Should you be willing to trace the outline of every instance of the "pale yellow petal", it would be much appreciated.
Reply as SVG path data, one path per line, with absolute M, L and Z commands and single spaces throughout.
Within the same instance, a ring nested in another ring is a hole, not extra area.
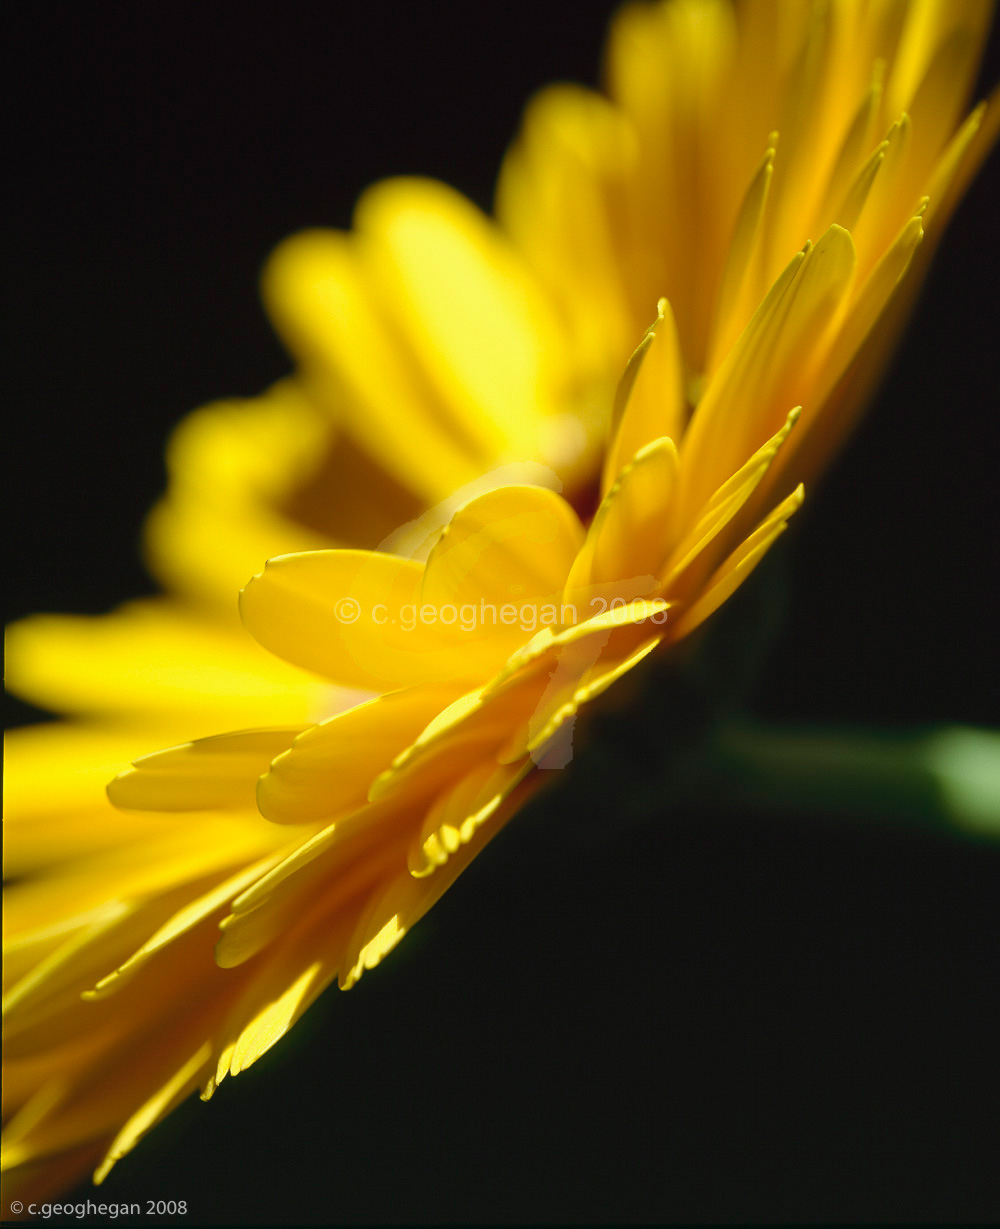
M 624 116 L 597 93 L 569 84 L 547 87 L 528 104 L 519 136 L 504 158 L 496 192 L 496 214 L 553 294 L 564 314 L 575 345 L 575 364 L 585 383 L 621 368 L 637 334 L 631 316 L 623 247 L 627 218 L 622 216 L 626 187 L 638 153 L 634 131 Z M 643 309 L 647 315 L 665 288 L 660 284 L 651 286 Z
M 138 753 L 150 752 L 184 736 L 184 728 L 105 727 L 55 721 L 5 732 L 4 740 L 4 872 L 7 879 L 32 874 L 97 853 L 141 841 L 147 834 L 148 824 L 120 814 L 106 800 L 107 781 Z
M 374 186 L 361 197 L 354 218 L 358 230 L 378 241 L 372 245 L 372 268 L 394 313 L 408 324 L 407 344 L 420 359 L 456 422 L 456 430 L 482 440 L 485 453 L 501 459 L 540 459 L 541 419 L 552 410 L 552 394 L 559 379 L 560 334 L 550 308 L 513 245 L 495 225 L 469 201 L 444 184 L 428 179 L 393 179 Z
M 331 527 L 310 523 L 292 507 L 326 467 L 337 440 L 330 416 L 293 380 L 283 380 L 258 398 L 214 403 L 188 414 L 174 431 L 167 445 L 168 490 L 147 518 L 144 534 L 145 558 L 154 574 L 172 589 L 231 613 L 234 594 L 269 556 L 288 551 L 318 549 L 336 544 L 327 535 Z
M 273 255 L 264 274 L 263 289 L 272 319 L 302 366 L 306 386 L 312 396 L 330 406 L 343 420 L 345 429 L 401 483 L 433 504 L 495 461 L 490 441 L 459 432 L 415 357 L 377 299 L 360 238 L 332 231 L 312 230 L 286 239 Z M 414 455 L 423 459 L 420 466 L 413 465 Z

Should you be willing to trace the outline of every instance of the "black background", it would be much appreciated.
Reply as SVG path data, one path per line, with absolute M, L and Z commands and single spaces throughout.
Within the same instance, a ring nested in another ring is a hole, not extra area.
M 996 849 L 933 837 L 841 828 L 813 817 L 709 815 L 646 806 L 641 823 L 619 823 L 631 784 L 626 764 L 583 791 L 569 782 L 513 824 L 388 963 L 345 997 L 330 991 L 278 1049 L 204 1105 L 186 1104 L 112 1174 L 100 1199 L 188 1199 L 187 1224 L 446 1220 L 991 1219 L 1000 1216 L 995 1177 L 1000 858 Z M 161 444 L 186 410 L 226 394 L 253 394 L 289 368 L 256 300 L 260 261 L 283 235 L 308 224 L 347 225 L 357 192 L 382 175 L 416 172 L 444 177 L 487 208 L 497 163 L 530 91 L 555 78 L 594 82 L 608 9 L 593 3 L 248 6 L 204 4 L 34 3 L 15 17 L 8 279 L 14 347 L 7 380 L 8 616 L 40 610 L 100 611 L 151 587 L 136 557 L 140 518 L 163 485 Z M 996 722 L 997 203 L 983 176 L 956 217 L 889 378 L 860 432 L 788 537 L 786 625 L 751 702 L 771 718 L 901 723 Z M 995 37 L 983 87 L 998 79 Z

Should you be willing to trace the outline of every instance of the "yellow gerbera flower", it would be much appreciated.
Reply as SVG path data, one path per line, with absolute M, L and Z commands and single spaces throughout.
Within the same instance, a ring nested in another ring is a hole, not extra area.
M 657 646 L 690 633 L 731 592 L 776 538 L 801 498 L 798 490 L 747 536 L 743 516 L 748 501 L 777 455 L 795 417 L 720 487 L 689 524 L 676 515 L 685 476 L 672 440 L 657 435 L 660 364 L 641 360 L 665 345 L 654 327 L 638 357 L 618 430 L 620 440 L 638 435 L 652 414 L 653 437 L 615 478 L 588 532 L 561 496 L 539 487 L 504 487 L 475 498 L 456 513 L 424 563 L 376 552 L 320 551 L 280 559 L 245 592 L 244 618 L 270 643 L 278 639 L 294 660 L 342 685 L 391 692 L 299 733 L 286 726 L 207 739 L 146 758 L 111 786 L 112 799 L 121 806 L 196 813 L 202 857 L 192 857 L 183 878 L 170 854 L 193 843 L 190 824 L 171 827 L 166 855 L 102 861 L 104 880 L 89 872 L 71 896 L 77 911 L 73 944 L 57 946 L 14 987 L 8 1015 L 17 1076 L 30 1081 L 42 1023 L 47 1073 L 73 1077 L 48 1106 L 29 1101 L 7 1133 L 10 1163 L 77 1144 L 81 1130 L 100 1135 L 136 1100 L 137 1082 L 152 1089 L 109 1146 L 100 1176 L 177 1100 L 199 1084 L 207 1097 L 225 1076 L 245 1069 L 284 1033 L 339 970 L 346 987 L 377 962 L 456 877 L 523 795 L 529 774 L 579 707 Z M 93 1101 L 103 1062 L 115 1061 L 124 1028 L 138 1060 L 116 1095 Z M 246 815 L 261 773 L 260 805 L 267 820 Z M 73 991 L 88 974 L 95 985 L 83 1003 Z M 33 901 L 38 916 L 53 917 L 50 880 L 48 902 Z M 212 960 L 212 936 L 221 917 L 223 933 Z M 89 1012 L 103 1027 L 81 1030 Z M 672 621 L 670 603 L 685 603 Z
M 521 254 L 448 190 L 417 182 L 378 188 L 352 237 L 306 236 L 279 253 L 270 277 L 272 307 L 302 359 L 309 404 L 342 400 L 347 424 L 403 486 L 432 501 L 502 462 L 538 459 L 561 472 L 580 511 L 612 378 L 660 292 L 670 294 L 626 378 L 603 468 L 603 499 L 586 533 L 568 504 L 541 488 L 504 487 L 463 506 L 424 564 L 400 557 L 339 552 L 281 559 L 246 591 L 246 619 L 263 643 L 346 686 L 390 693 L 293 736 L 336 704 L 322 684 L 245 649 L 189 734 L 232 723 L 270 725 L 269 730 L 196 743 L 150 758 L 115 786 L 120 803 L 190 813 L 155 844 L 135 816 L 107 828 L 105 853 L 29 884 L 14 897 L 16 948 L 10 1006 L 12 1053 L 10 1165 L 61 1152 L 68 1166 L 103 1159 L 101 1174 L 188 1091 L 243 1069 L 279 1038 L 338 969 L 348 985 L 396 943 L 512 811 L 579 708 L 659 644 L 686 636 L 742 581 L 799 502 L 798 476 L 824 458 L 883 361 L 914 281 L 913 256 L 925 228 L 939 227 L 994 134 L 996 108 L 977 112 L 956 131 L 987 9 L 908 8 L 896 27 L 846 3 L 810 26 L 794 6 L 775 20 L 781 39 L 761 39 L 763 5 L 736 27 L 722 4 L 626 10 L 613 41 L 617 102 L 557 93 L 536 103 L 504 174 L 500 207 Z M 212 490 L 224 467 L 187 487 L 178 480 L 151 524 L 152 551 L 166 575 L 193 594 L 217 594 L 272 550 L 319 546 L 331 535 L 308 495 L 334 481 L 324 450 L 300 447 L 281 425 L 272 437 L 287 453 L 284 467 L 262 466 L 263 522 Z M 169 694 L 211 694 L 224 645 L 194 621 L 171 654 L 149 620 L 135 657 L 163 651 L 162 687 L 143 684 L 119 711 L 118 736 L 138 705 L 160 724 Z M 31 693 L 66 707 L 57 661 L 25 666 Z M 202 549 L 199 500 L 224 522 L 233 550 Z M 740 85 L 738 118 L 756 147 L 724 122 L 724 72 Z M 200 635 L 205 649 L 180 689 L 171 671 Z M 100 632 L 66 642 L 66 660 L 96 654 Z M 857 58 L 868 55 L 871 89 L 848 98 Z M 880 144 L 878 123 L 911 101 L 913 111 Z M 222 415 L 196 419 L 191 433 L 225 427 Z M 659 75 L 663 54 L 695 70 Z M 656 93 L 667 78 L 689 92 L 677 100 Z M 776 156 L 766 134 L 787 119 Z M 712 132 L 724 151 L 707 173 Z M 682 200 L 663 177 L 682 173 Z M 217 964 L 210 948 L 225 918 Z M 36 866 L 52 858 L 36 841 Z

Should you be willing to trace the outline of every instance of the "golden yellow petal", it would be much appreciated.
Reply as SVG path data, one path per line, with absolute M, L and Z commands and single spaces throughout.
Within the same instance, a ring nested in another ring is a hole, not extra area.
M 706 361 L 705 373 L 708 377 L 714 372 L 741 332 L 748 318 L 747 301 L 754 288 L 751 270 L 759 258 L 763 219 L 773 173 L 776 149 L 772 146 L 768 148 L 743 198 L 728 246 L 726 264 L 721 278 Z
M 802 394 L 810 391 L 812 374 L 823 358 L 833 326 L 843 312 L 853 280 L 856 261 L 852 237 L 840 227 L 831 227 L 815 247 L 809 247 L 788 266 L 723 364 L 696 411 L 681 447 L 681 524 L 690 525 L 716 488 L 738 470 L 745 460 L 780 428 L 792 405 L 804 405 L 799 433 L 807 430 L 819 406 L 807 404 Z
M 288 750 L 279 755 L 257 785 L 257 802 L 262 815 L 273 822 L 294 824 L 321 820 L 364 805 L 371 782 L 454 696 L 454 690 L 428 685 L 376 698 L 325 721 L 298 736 Z
M 244 983 L 213 1039 L 213 1057 L 208 1078 L 203 1087 L 202 1099 L 207 1100 L 227 1075 L 239 1075 L 272 1047 L 292 1026 L 333 979 L 342 960 L 344 946 L 355 918 L 351 912 L 339 912 L 320 897 L 265 955 L 244 968 Z
M 339 909 L 364 892 L 403 857 L 409 832 L 419 816 L 419 806 L 411 797 L 386 803 L 369 804 L 334 822 L 298 846 L 233 901 L 231 913 L 221 921 L 221 935 L 215 949 L 216 962 L 223 968 L 236 967 L 279 938 L 289 926 L 296 925 L 310 909 L 313 902 L 321 900 L 329 912 Z
M 175 812 L 214 810 L 253 810 L 257 780 L 275 757 L 288 749 L 301 727 L 240 731 L 198 740 L 142 757 L 108 784 L 108 796 L 113 805 L 122 809 Z
M 491 824 L 472 834 L 469 843 L 459 848 L 435 874 L 418 880 L 409 874 L 405 864 L 376 891 L 361 914 L 347 943 L 339 974 L 340 988 L 349 990 L 366 971 L 375 968 L 455 881 L 487 842 L 516 811 L 517 806 L 509 800 L 494 813 Z
M 533 767 L 531 760 L 516 765 L 498 764 L 488 757 L 463 776 L 450 788 L 441 794 L 430 808 L 409 850 L 407 860 L 411 875 L 421 878 L 436 872 L 485 824 Z
M 561 592 L 568 572 L 585 536 L 575 511 L 555 492 L 540 487 L 510 486 L 484 494 L 464 506 L 454 516 L 429 555 L 420 591 L 420 600 L 443 607 L 449 604 L 508 603 L 542 602 Z M 478 628 L 474 632 L 497 636 L 497 630 Z M 523 640 L 521 629 L 512 624 L 512 635 Z M 507 625 L 499 624 L 501 636 Z
M 699 599 L 689 608 L 681 613 L 671 629 L 672 638 L 678 640 L 689 634 L 716 610 L 740 586 L 777 538 L 787 526 L 787 519 L 802 503 L 804 492 L 801 484 L 792 494 L 782 501 L 744 542 L 713 574 Z
M 129 1119 L 113 1141 L 94 1175 L 94 1185 L 100 1185 L 116 1163 L 135 1147 L 145 1135 L 195 1088 L 199 1085 L 211 1052 L 210 1045 L 206 1040 Z
M 722 531 L 727 528 L 747 502 L 768 471 L 800 416 L 800 408 L 795 408 L 789 414 L 785 423 L 777 433 L 739 468 L 734 475 L 718 488 L 706 505 L 696 523 L 672 551 L 663 575 L 662 585 L 665 592 L 672 593 L 679 577 Z
M 405 610 L 418 610 L 423 566 L 410 560 L 367 551 L 327 551 L 277 557 L 269 561 L 264 571 L 253 578 L 241 593 L 240 610 L 246 627 L 264 647 L 291 662 L 348 686 L 374 691 L 392 690 L 435 679 L 427 656 L 424 628 L 418 621 L 408 632 Z
M 181 908 L 114 971 L 103 976 L 83 997 L 88 1000 L 96 1000 L 117 992 L 166 946 L 189 932 L 228 904 L 248 887 L 256 882 L 280 860 L 281 852 L 275 852 L 239 871 Z
M 627 600 L 649 594 L 654 588 L 668 548 L 669 514 L 676 486 L 678 466 L 677 451 L 672 439 L 666 437 L 648 442 L 625 465 L 600 505 L 566 581 L 565 600 L 578 600 L 586 591 L 603 592 L 607 588 L 607 597 L 620 596 Z
M 616 393 L 612 417 L 612 435 L 605 462 L 601 490 L 606 494 L 617 479 L 621 471 L 643 447 L 664 436 L 679 441 L 686 423 L 685 373 L 673 313 L 667 300 L 661 299 L 657 305 L 658 315 L 630 359 Z

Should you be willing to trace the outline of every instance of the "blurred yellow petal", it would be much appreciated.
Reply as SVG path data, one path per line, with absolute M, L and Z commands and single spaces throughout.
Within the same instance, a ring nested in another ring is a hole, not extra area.
M 285 242 L 273 256 L 265 275 L 264 292 L 279 328 L 301 358 L 312 394 L 336 409 L 350 431 L 402 484 L 433 503 L 491 468 L 512 461 L 540 461 L 570 472 L 588 445 L 588 432 L 568 432 L 563 398 L 570 375 L 562 335 L 550 308 L 510 241 L 469 202 L 443 184 L 417 178 L 388 180 L 369 190 L 358 203 L 354 232 L 308 231 Z M 413 468 L 414 450 L 422 456 L 422 466 Z
M 260 649 L 246 637 L 234 635 L 229 625 L 199 616 L 195 611 L 165 599 L 148 599 L 127 604 L 108 616 L 35 615 L 7 628 L 8 685 L 12 691 L 43 707 L 98 715 L 139 714 L 157 726 L 179 711 L 190 721 L 193 695 L 202 714 L 196 717 L 193 735 L 214 733 L 219 725 L 239 721 L 266 724 L 309 720 L 321 686 L 303 687 L 302 676 Z

